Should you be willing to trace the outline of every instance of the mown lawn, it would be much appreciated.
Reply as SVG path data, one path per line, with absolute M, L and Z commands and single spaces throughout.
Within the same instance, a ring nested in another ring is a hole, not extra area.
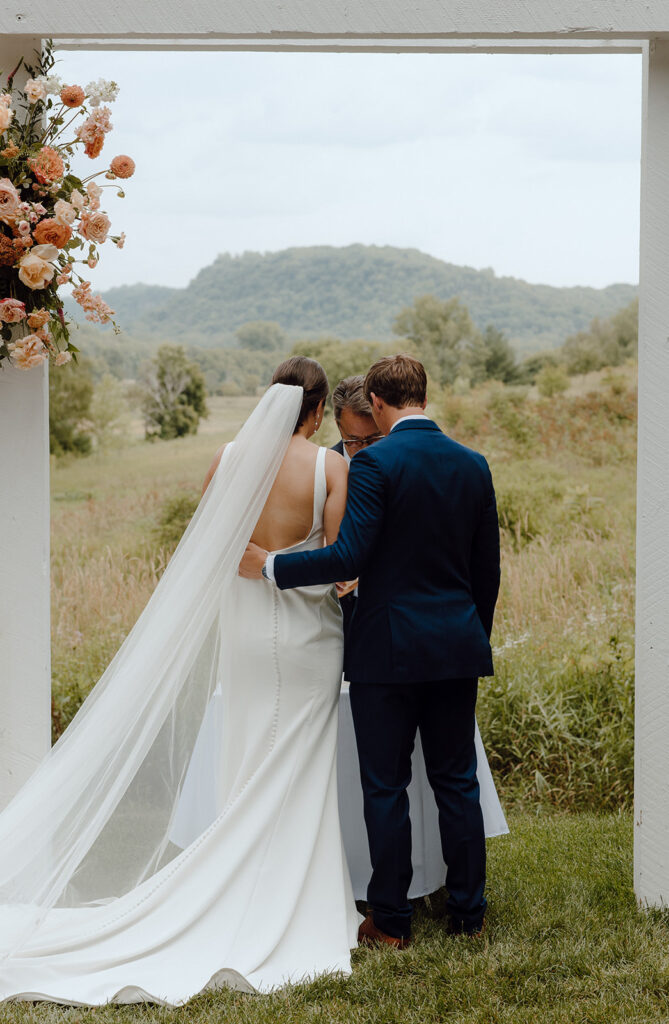
M 419 901 L 415 922 L 415 944 L 407 952 L 359 950 L 354 955 L 354 973 L 349 979 L 329 978 L 266 996 L 248 996 L 226 991 L 201 997 L 175 1011 L 151 1005 L 91 1010 L 25 1003 L 0 1007 L 0 1020 L 20 1024 L 159 1022 L 266 1024 L 437 1024 L 646 1024 L 669 1021 L 669 914 L 637 911 L 632 888 L 632 820 L 629 814 L 572 814 L 544 816 L 513 814 L 510 835 L 489 841 L 489 910 L 487 938 L 480 942 L 446 936 L 442 928 L 443 892 L 433 896 L 430 908 Z M 314 927 L 327 927 L 327 922 L 314 922 Z

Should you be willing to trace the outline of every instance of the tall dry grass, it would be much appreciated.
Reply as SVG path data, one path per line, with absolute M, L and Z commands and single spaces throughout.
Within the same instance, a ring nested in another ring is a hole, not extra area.
M 596 389 L 538 401 L 522 390 L 491 388 L 434 402 L 430 411 L 455 438 L 484 452 L 489 458 L 496 484 L 502 531 L 502 583 L 493 636 L 496 676 L 481 683 L 479 718 L 488 755 L 507 803 L 548 804 L 564 808 L 609 808 L 628 805 L 632 793 L 633 687 L 635 392 L 629 373 L 627 380 L 599 378 Z M 253 399 L 217 399 L 206 435 L 150 445 L 139 441 L 125 449 L 53 466 L 53 608 L 54 736 L 65 727 L 144 607 L 183 525 L 215 448 L 234 434 L 253 406 Z

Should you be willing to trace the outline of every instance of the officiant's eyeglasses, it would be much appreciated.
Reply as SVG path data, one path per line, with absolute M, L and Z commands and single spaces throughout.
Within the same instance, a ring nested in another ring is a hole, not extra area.
M 383 433 L 379 433 L 363 438 L 342 439 L 343 444 L 349 453 L 355 452 L 376 442 L 384 437 Z

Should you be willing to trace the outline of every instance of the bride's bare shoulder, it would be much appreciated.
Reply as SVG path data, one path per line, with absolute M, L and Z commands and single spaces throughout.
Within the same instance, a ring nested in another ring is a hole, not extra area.
M 348 475 L 348 464 L 342 455 L 332 449 L 328 449 L 325 458 L 325 468 L 328 491 L 337 486 L 346 483 Z
M 215 454 L 205 477 L 202 488 L 202 494 L 204 494 L 219 465 L 222 456 L 229 443 L 224 443 L 219 448 Z

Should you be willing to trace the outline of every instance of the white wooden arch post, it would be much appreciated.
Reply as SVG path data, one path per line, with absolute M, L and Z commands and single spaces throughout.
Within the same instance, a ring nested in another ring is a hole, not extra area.
M 46 366 L 22 372 L 6 365 L 0 369 L 0 807 L 4 806 L 29 776 L 50 746 L 49 478 L 48 419 L 48 378 Z M 39 36 L 0 36 L 0 72 L 4 76 L 15 68 L 21 56 L 32 57 L 41 45 Z M 17 85 L 27 77 L 19 72 Z
M 0 66 L 33 44 L 24 37 L 52 37 L 68 48 L 466 52 L 531 53 L 644 51 L 644 137 L 642 161 L 640 300 L 638 524 L 635 884 L 639 900 L 650 905 L 669 905 L 669 4 L 664 0 L 560 0 L 418 0 L 410 5 L 398 0 L 308 0 L 114 0 L 91 0 L 83 6 L 79 0 L 0 0 Z M 44 743 L 44 722 L 48 712 L 47 665 L 48 635 L 45 515 L 47 466 L 43 380 L 20 381 L 14 374 L 0 390 L 0 746 L 0 803 L 22 779 Z

